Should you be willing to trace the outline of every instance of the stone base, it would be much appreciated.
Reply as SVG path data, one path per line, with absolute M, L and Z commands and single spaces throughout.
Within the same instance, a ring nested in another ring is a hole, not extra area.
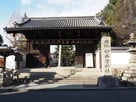
M 136 77 L 136 73 L 124 73 L 123 76 L 128 77 Z
M 136 77 L 134 78 L 128 78 L 128 82 L 129 81 L 135 82 L 134 81 L 136 82 Z
M 0 87 L 4 86 L 3 85 L 3 73 L 1 67 L 0 69 Z
M 136 73 L 136 68 L 135 70 L 129 69 L 124 71 L 126 73 Z
M 3 85 L 3 75 L 4 74 L 0 73 L 0 87 L 4 86 Z
M 132 66 L 134 67 L 130 67 L 127 69 L 125 69 L 122 77 L 122 81 L 124 81 L 132 83 L 136 83 L 136 66 Z
M 3 86 L 9 86 L 13 84 L 13 78 L 9 77 L 5 78 L 4 78 L 3 82 Z
M 122 81 L 127 81 L 128 79 L 128 78 L 123 76 L 122 79 Z
M 119 79 L 111 76 L 101 76 L 103 77 L 99 77 L 98 80 L 98 86 L 103 88 L 112 87 L 118 87 L 119 85 Z
M 13 84 L 13 75 L 12 70 L 10 71 L 5 71 L 3 74 L 3 86 L 9 86 Z

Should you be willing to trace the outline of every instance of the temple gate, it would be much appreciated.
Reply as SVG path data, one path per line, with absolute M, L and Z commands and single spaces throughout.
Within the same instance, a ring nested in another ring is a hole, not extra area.
M 97 17 L 91 16 L 71 17 L 48 17 L 38 18 L 40 17 L 33 18 L 29 18 L 25 15 L 22 19 L 22 22 L 20 23 L 15 22 L 15 27 L 5 27 L 4 29 L 7 33 L 11 34 L 11 33 L 15 35 L 17 33 L 19 33 L 24 34 L 27 40 L 27 48 L 26 67 L 32 67 L 45 66 L 49 66 L 50 58 L 49 54 L 50 52 L 50 45 L 75 45 L 76 50 L 75 65 L 80 65 L 80 67 L 85 67 L 85 53 L 92 53 L 93 55 L 93 61 L 94 59 L 93 65 L 95 68 L 95 50 L 97 49 L 97 45 L 101 38 L 102 34 L 102 32 L 107 33 L 111 32 L 112 30 L 112 28 L 111 27 L 106 25 L 101 21 L 96 18 Z

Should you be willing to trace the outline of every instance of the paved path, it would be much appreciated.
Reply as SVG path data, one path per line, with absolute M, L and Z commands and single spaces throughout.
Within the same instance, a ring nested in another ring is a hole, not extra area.
M 41 69 L 37 69 L 39 70 L 30 70 L 31 78 L 34 78 L 33 82 L 23 84 L 5 89 L 8 91 L 0 93 L 0 102 L 43 102 L 136 102 L 136 88 L 101 88 L 88 86 L 88 87 L 83 85 L 82 82 L 84 80 L 82 80 L 78 79 L 79 77 L 79 75 L 83 77 L 82 78 L 86 77 L 90 77 L 90 75 L 96 76 L 95 75 L 97 74 L 93 72 L 88 72 L 88 70 L 78 70 L 75 74 L 75 71 L 73 74 L 73 70 L 67 71 L 57 70 L 57 73 L 55 77 L 65 79 L 66 77 L 66 81 L 63 82 L 65 82 L 69 80 L 69 78 L 73 77 L 75 78 L 71 80 L 73 80 L 77 79 L 79 80 L 81 84 L 76 84 L 76 82 L 72 84 L 71 83 L 60 83 L 56 82 L 52 84 L 52 81 L 51 83 L 45 82 L 44 76 L 45 78 L 45 72 L 49 72 L 49 79 L 52 78 L 52 73 L 54 76 L 54 72 L 56 73 L 54 69 L 51 70 L 47 69 L 46 71 Z M 38 81 L 43 81 L 43 83 L 42 83 Z M 51 81 L 53 80 L 49 80 L 47 81 Z M 72 71 L 72 76 L 71 74 Z M 8 92 L 11 91 L 13 92 Z M 42 74 L 41 72 L 42 70 Z M 75 77 L 76 75 L 76 79 Z
M 22 92 L 9 94 L 1 94 L 0 97 L 0 101 L 3 102 L 136 102 L 136 89 L 123 89 L 101 90 L 95 89 L 97 90 L 78 90 L 74 91 L 70 90 L 65 91 L 59 90 L 60 91 L 56 90 L 57 91 L 53 90 L 52 91 L 46 90 L 32 91 Z
M 87 69 L 75 68 L 69 67 L 71 68 L 52 68 L 44 69 L 46 68 L 32 69 L 28 70 L 30 69 L 21 70 L 21 74 L 20 77 L 26 77 L 23 75 L 29 75 L 28 77 L 30 78 L 31 82 L 26 84 L 23 84 L 13 87 L 13 89 L 29 90 L 32 89 L 47 89 L 51 88 L 60 89 L 76 89 L 89 88 L 93 86 L 95 86 L 96 88 L 97 83 L 98 71 L 95 69 Z
M 20 70 L 20 78 L 24 78 L 27 77 L 30 79 L 28 80 L 25 79 L 22 83 L 22 80 L 20 83 L 16 83 L 16 84 L 10 87 L 8 87 L 0 88 L 0 93 L 5 92 L 11 90 L 19 90 L 17 91 L 24 90 L 31 90 L 48 89 L 89 89 L 93 87 L 95 87 L 96 89 L 98 73 L 97 70 L 93 69 L 81 68 L 77 68 L 70 67 L 66 68 L 47 68 L 29 69 L 24 69 Z

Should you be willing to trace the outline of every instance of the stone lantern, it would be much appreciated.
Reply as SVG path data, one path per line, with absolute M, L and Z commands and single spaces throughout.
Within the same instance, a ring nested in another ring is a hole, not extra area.
M 136 34 L 132 33 L 131 32 L 129 39 L 130 40 L 126 43 L 129 47 L 128 52 L 129 52 L 131 56 L 128 67 L 127 68 L 126 70 L 125 68 L 123 75 L 122 80 L 125 81 L 135 84 L 136 84 Z
M 136 34 L 132 33 L 130 34 L 130 38 L 127 44 L 129 45 L 128 53 L 129 51 L 131 55 L 130 63 L 129 61 L 129 66 L 130 68 L 135 67 L 136 67 Z

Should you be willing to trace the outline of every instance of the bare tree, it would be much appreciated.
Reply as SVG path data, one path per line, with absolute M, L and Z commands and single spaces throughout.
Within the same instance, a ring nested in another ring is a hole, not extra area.
M 19 33 L 15 33 L 17 34 L 6 34 L 6 38 L 11 42 L 12 46 L 20 49 L 25 48 L 25 43 L 21 41 L 23 41 L 26 40 L 24 35 Z M 7 26 L 10 27 L 15 27 L 15 22 L 20 23 L 22 22 L 22 18 L 20 13 L 19 10 L 15 10 L 17 11 L 14 11 L 10 18 Z

